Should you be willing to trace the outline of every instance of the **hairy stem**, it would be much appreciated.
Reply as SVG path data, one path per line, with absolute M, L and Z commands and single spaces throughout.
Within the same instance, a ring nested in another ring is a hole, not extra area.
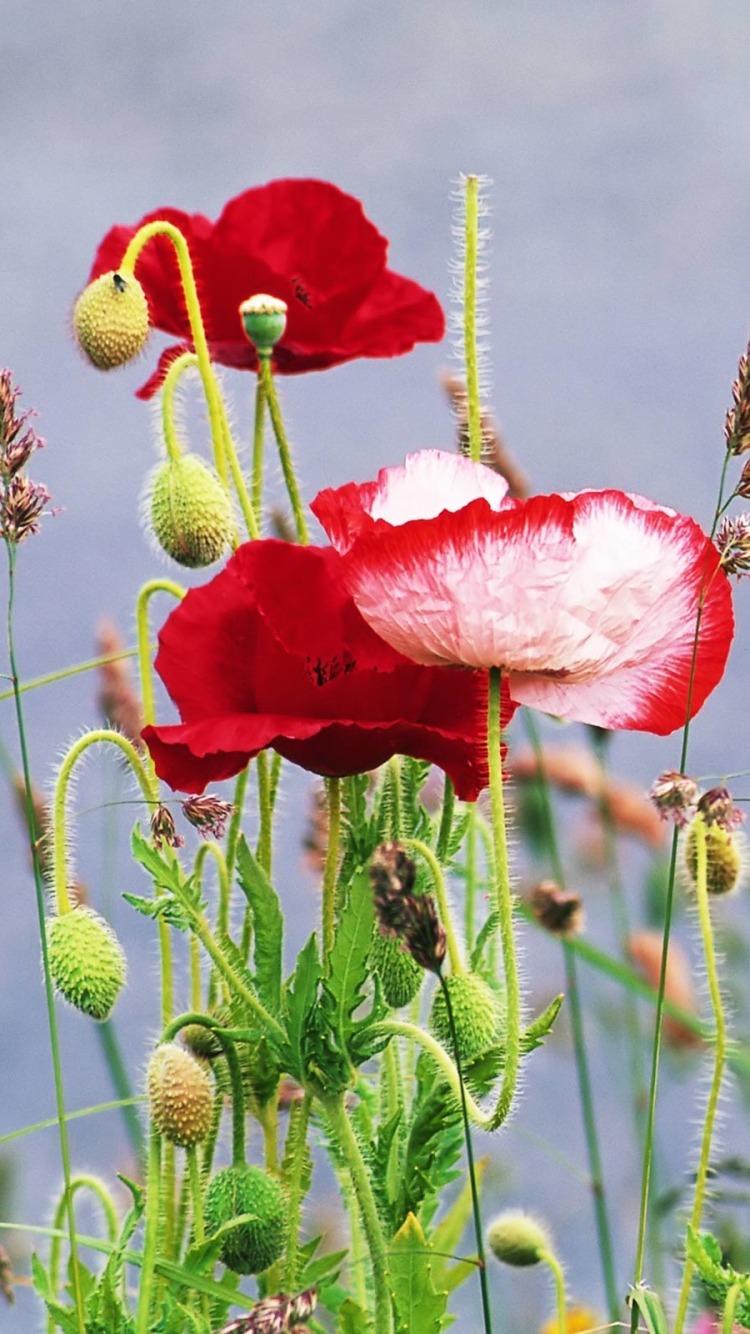
M 499 919 L 507 999 L 507 1022 L 506 1053 L 502 1084 L 495 1110 L 491 1119 L 491 1128 L 496 1130 L 505 1120 L 510 1110 L 515 1092 L 520 1062 L 521 1036 L 521 1003 L 513 923 L 513 899 L 510 884 L 503 790 L 501 747 L 501 674 L 499 668 L 491 668 L 489 676 L 488 723 L 488 753 L 494 856 L 496 907 Z
M 335 895 L 340 846 L 341 812 L 341 779 L 334 777 L 325 779 L 328 809 L 328 838 L 322 888 L 322 948 L 324 968 L 326 968 L 334 945 L 335 935 Z
M 298 541 L 306 545 L 309 539 L 304 510 L 297 482 L 289 446 L 284 427 L 273 378 L 269 355 L 259 354 L 260 376 L 278 448 L 285 484 L 293 511 Z
M 402 840 L 405 847 L 412 849 L 420 855 L 430 868 L 441 922 L 445 931 L 447 948 L 453 974 L 459 974 L 465 971 L 462 961 L 451 916 L 445 882 L 440 865 L 435 855 L 427 845 L 416 839 L 407 838 Z

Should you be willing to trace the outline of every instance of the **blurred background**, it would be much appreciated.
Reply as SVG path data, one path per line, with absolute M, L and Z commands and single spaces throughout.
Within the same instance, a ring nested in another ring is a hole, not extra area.
M 1 0 L 3 186 L 0 192 L 0 364 L 11 368 L 49 446 L 31 469 L 62 509 L 21 552 L 16 621 L 21 675 L 27 680 L 93 656 L 98 621 L 113 617 L 130 645 L 136 589 L 161 570 L 138 524 L 139 495 L 157 454 L 150 409 L 132 395 L 155 361 L 158 335 L 141 365 L 104 377 L 82 362 L 69 335 L 70 310 L 107 228 L 167 204 L 215 217 L 230 197 L 253 184 L 294 174 L 331 180 L 362 200 L 367 214 L 391 240 L 390 265 L 450 301 L 451 185 L 461 171 L 492 177 L 491 405 L 509 445 L 539 491 L 613 486 L 640 492 L 710 524 L 723 454 L 723 418 L 750 321 L 750 28 L 745 0 L 460 0 L 282 0 L 273 6 L 245 0 L 94 3 L 90 0 Z M 454 364 L 448 342 L 391 362 L 363 362 L 283 381 L 283 406 L 308 500 L 322 486 L 366 478 L 420 446 L 452 447 L 455 431 L 439 372 Z M 521 1115 L 493 1144 L 484 1212 L 519 1203 L 548 1215 L 569 1268 L 571 1294 L 604 1311 L 570 1042 L 566 1023 L 530 1065 Z M 0 1137 L 55 1114 L 32 885 L 23 836 L 9 792 L 2 797 L 0 957 Z M 131 983 L 116 1012 L 117 1032 L 133 1079 L 140 1079 L 147 1042 L 155 1036 L 155 946 L 153 928 L 121 902 L 120 890 L 145 891 L 126 854 L 134 810 L 116 767 L 93 755 L 77 792 L 78 869 L 99 909 L 111 915 L 130 957 Z M 639 1172 L 632 1135 L 633 1074 L 622 1042 L 621 993 L 588 969 L 581 972 L 620 1284 L 631 1274 Z M 689 768 L 703 776 L 750 765 L 747 586 L 737 591 L 738 632 L 726 677 L 695 723 Z M 0 1215 L 19 1223 L 47 1223 L 61 1179 L 56 1132 L 46 1130 L 0 1146 Z M 43 787 L 68 741 L 100 719 L 95 679 L 89 673 L 26 695 L 33 772 Z M 299 832 L 311 789 L 308 777 L 286 766 L 277 885 L 294 918 L 289 958 L 317 911 L 317 879 L 303 859 Z M 701 1057 L 668 1054 L 658 1125 L 667 1185 L 679 1185 L 700 1107 Z M 83 1108 L 114 1097 L 92 1024 L 60 1008 L 68 1108 Z M 566 839 L 587 904 L 589 940 L 615 949 L 611 907 L 588 838 L 585 800 L 562 798 Z M 75 1165 L 109 1175 L 134 1169 L 121 1119 L 112 1111 L 71 1124 Z M 491 1278 L 507 1334 L 535 1329 L 552 1308 L 543 1274 L 500 1274 Z M 678 740 L 624 734 L 611 742 L 612 766 L 640 789 L 678 761 Z M 623 869 L 633 922 L 645 924 L 654 908 L 653 846 L 624 839 Z M 527 932 L 524 967 L 531 996 L 544 1003 L 562 987 L 562 964 L 556 943 Z M 748 921 L 741 901 L 722 907 L 726 946 L 743 968 Z M 238 435 L 251 434 L 252 379 L 226 373 Z M 15 1309 L 0 1306 L 0 1329 L 16 1333 L 41 1319 L 34 1297 L 21 1285 Z M 721 1146 L 728 1153 L 748 1136 L 741 1091 Z M 1 1234 L 21 1273 L 28 1273 L 29 1237 Z M 12 707 L 0 702 L 0 739 L 17 756 Z M 542 872 L 519 839 L 518 872 L 523 885 Z M 552 733 L 555 744 L 587 744 L 581 728 Z M 331 1209 L 319 1189 L 310 1220 Z M 683 921 L 677 935 L 696 953 Z

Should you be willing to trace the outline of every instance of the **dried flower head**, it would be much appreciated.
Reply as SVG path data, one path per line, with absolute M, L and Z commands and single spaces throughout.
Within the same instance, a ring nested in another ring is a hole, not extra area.
M 15 1278 L 10 1258 L 4 1247 L 0 1245 L 0 1291 L 9 1305 L 15 1305 L 15 1295 L 14 1286 Z
M 531 894 L 530 903 L 534 916 L 538 922 L 554 935 L 569 937 L 579 933 L 584 928 L 584 913 L 582 899 L 577 893 L 565 891 L 552 880 L 546 880 L 539 883 Z
M 289 1297 L 283 1294 L 265 1298 L 256 1303 L 252 1311 L 240 1316 L 223 1327 L 217 1334 L 287 1334 L 287 1331 L 296 1329 L 299 1334 L 303 1334 L 300 1323 L 313 1313 L 317 1304 L 317 1294 L 315 1289 L 309 1289 L 294 1297 Z
M 648 792 L 648 796 L 658 811 L 662 820 L 672 819 L 678 827 L 684 826 L 691 816 L 697 799 L 699 790 L 695 780 L 676 771 L 664 771 L 654 782 Z
M 735 491 L 736 495 L 745 499 L 750 499 L 750 459 L 748 459 L 745 464 Z
M 728 450 L 735 455 L 740 455 L 750 449 L 750 363 L 748 359 L 749 350 L 740 357 L 737 376 L 732 386 L 733 407 L 727 412 L 725 422 L 725 435 Z
M 177 833 L 174 819 L 168 808 L 160 804 L 153 813 L 150 824 L 151 834 L 155 845 L 160 851 L 164 846 L 175 847 L 184 846 L 185 839 Z
M 5 484 L 0 502 L 0 534 L 7 541 L 15 545 L 39 530 L 39 520 L 51 496 L 45 487 L 22 475 L 16 475 Z
M 19 415 L 16 414 L 16 403 L 21 391 L 13 385 L 11 372 L 6 369 L 0 371 L 0 474 L 5 479 L 10 480 L 24 467 L 33 452 L 45 444 L 28 423 L 35 414 L 31 409 Z
M 142 704 L 133 683 L 129 662 L 123 660 L 105 662 L 98 668 L 99 682 L 98 704 L 108 724 L 126 736 L 139 751 L 144 751 L 144 744 L 140 736 L 144 723 Z M 103 657 L 112 657 L 126 650 L 125 643 L 116 624 L 109 620 L 102 620 L 97 627 L 96 638 L 98 652 Z
M 728 574 L 733 574 L 739 577 L 750 574 L 750 514 L 743 514 L 733 518 L 727 516 L 721 521 L 715 537 L 715 544 L 719 552 L 721 565 Z
M 412 892 L 416 876 L 416 867 L 398 843 L 382 844 L 373 856 L 370 868 L 370 877 L 373 886 L 375 913 L 382 932 L 400 938 L 409 954 L 424 970 L 440 973 L 446 951 L 446 938 L 432 895 L 417 895 Z
M 729 832 L 744 822 L 745 816 L 735 805 L 731 794 L 726 787 L 717 787 L 711 789 L 702 795 L 697 803 L 697 809 L 702 815 L 707 826 L 717 825 Z
M 234 806 L 229 802 L 213 794 L 191 796 L 182 802 L 183 813 L 191 825 L 198 830 L 202 837 L 223 838 L 227 822 L 234 812 Z

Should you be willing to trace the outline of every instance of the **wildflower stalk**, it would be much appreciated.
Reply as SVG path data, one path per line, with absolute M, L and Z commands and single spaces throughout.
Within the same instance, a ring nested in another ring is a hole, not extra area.
M 481 462 L 482 440 L 477 341 L 477 270 L 479 239 L 479 178 L 475 175 L 469 175 L 465 181 L 465 233 L 464 240 L 465 252 L 464 275 L 464 341 L 467 388 L 467 404 L 469 439 L 469 456 L 475 462 Z
M 112 663 L 136 657 L 138 652 L 137 647 L 112 654 L 99 656 L 60 670 L 18 684 L 17 690 L 19 695 L 35 689 L 49 685 Z M 16 690 L 12 688 L 0 693 L 0 702 L 13 698 Z
M 239 996 L 244 1000 L 262 1028 L 282 1042 L 287 1038 L 284 1030 L 277 1020 L 270 1014 L 237 974 L 219 946 L 211 932 L 208 922 L 203 914 L 196 911 L 185 899 L 180 899 L 190 920 L 191 927 L 222 975 Z
M 322 951 L 324 968 L 326 968 L 334 945 L 335 935 L 335 896 L 340 844 L 341 814 L 341 778 L 332 777 L 325 780 L 328 811 L 328 838 L 322 888 Z
M 260 751 L 257 757 L 256 764 L 260 828 L 256 852 L 258 863 L 270 878 L 272 866 L 273 803 L 272 803 L 267 751 Z
M 266 395 L 261 375 L 259 374 L 256 384 L 254 418 L 252 467 L 252 503 L 258 526 L 262 521 L 262 502 L 263 480 L 264 446 L 264 424 Z
M 742 1291 L 742 1282 L 737 1280 L 729 1289 L 726 1296 L 724 1307 L 722 1327 L 722 1334 L 733 1334 L 734 1328 L 734 1318 L 737 1302 Z
M 107 1240 L 114 1245 L 117 1235 L 117 1217 L 115 1207 L 108 1190 L 98 1178 L 82 1173 L 71 1180 L 70 1191 L 71 1197 L 83 1189 L 90 1190 L 97 1198 L 102 1208 L 106 1224 Z M 62 1230 L 67 1206 L 67 1192 L 63 1191 L 53 1216 L 53 1233 L 50 1249 L 48 1268 L 51 1294 L 56 1298 L 59 1282 L 59 1274 L 62 1243 L 64 1234 Z M 47 1321 L 47 1334 L 54 1334 L 56 1323 L 54 1317 L 50 1314 Z
M 557 1321 L 560 1334 L 564 1334 L 567 1327 L 566 1312 L 566 1298 L 564 1274 L 561 1264 L 553 1254 L 546 1250 L 540 1250 L 539 1255 L 539 1260 L 547 1264 L 553 1275 L 555 1285 L 557 1304 Z
M 468 821 L 465 844 L 464 891 L 465 897 L 464 920 L 464 932 L 466 947 L 469 952 L 473 949 L 475 938 L 475 919 L 477 880 L 477 863 L 476 859 L 477 845 L 477 830 L 476 809 L 474 805 L 470 805 L 468 811 Z
M 270 364 L 270 355 L 259 353 L 259 372 L 279 452 L 279 456 L 286 486 L 294 516 L 298 541 L 304 545 L 309 541 L 304 509 L 297 483 L 288 442 L 283 423 Z
M 710 1161 L 711 1145 L 726 1057 L 727 1040 L 725 1019 L 717 970 L 707 884 L 707 863 L 706 828 L 703 818 L 699 813 L 692 826 L 696 845 L 696 871 L 695 878 L 697 905 L 712 1007 L 715 1021 L 714 1067 L 707 1103 L 690 1225 L 695 1232 L 700 1228 Z M 685 1266 L 673 1334 L 682 1334 L 694 1270 L 694 1262 L 688 1258 Z
M 155 579 L 146 582 L 139 591 L 136 601 L 136 624 L 138 663 L 144 722 L 147 725 L 153 725 L 156 719 L 151 656 L 151 646 L 149 640 L 148 616 L 150 600 L 157 592 L 165 592 L 180 601 L 184 598 L 186 590 L 174 581 L 167 579 Z M 152 783 L 156 784 L 156 774 L 149 754 L 145 762 L 151 777 Z
M 404 847 L 412 849 L 422 857 L 429 867 L 433 878 L 433 885 L 441 923 L 445 931 L 447 949 L 453 975 L 465 972 L 452 921 L 445 882 L 440 865 L 435 855 L 429 847 L 418 839 L 406 838 L 401 840 Z
M 307 1154 L 307 1139 L 312 1102 L 312 1095 L 307 1089 L 301 1102 L 291 1110 L 289 1131 L 294 1133 L 294 1150 L 287 1176 L 288 1208 L 289 1229 L 287 1242 L 284 1281 L 286 1291 L 295 1292 L 297 1284 L 297 1271 L 299 1255 L 299 1237 L 302 1209 L 302 1182 Z
M 444 786 L 441 817 L 436 848 L 438 859 L 445 864 L 447 858 L 452 829 L 455 806 L 455 789 L 450 779 L 446 774 Z
M 146 1190 L 146 1204 L 143 1254 L 140 1277 L 136 1323 L 136 1334 L 149 1334 L 150 1320 L 160 1225 L 161 1181 L 161 1137 L 152 1123 L 151 1128 Z
M 575 954 L 571 941 L 563 938 L 562 943 L 566 980 L 566 996 L 570 1010 L 577 1078 L 589 1168 L 589 1182 L 593 1200 L 599 1253 L 611 1322 L 619 1320 L 620 1309 L 614 1266 L 612 1240 L 588 1057 Z M 535 756 L 539 790 L 544 818 L 547 847 L 554 876 L 561 889 L 565 889 L 565 875 L 557 839 L 543 752 L 535 718 L 526 708 L 523 712 L 526 730 Z
M 205 840 L 197 850 L 194 863 L 194 872 L 198 886 L 202 883 L 203 872 L 206 860 L 209 855 L 213 856 L 217 867 L 219 883 L 219 899 L 217 917 L 217 928 L 220 934 L 228 932 L 231 888 L 226 861 L 222 850 L 218 844 L 211 840 Z
M 494 852 L 496 905 L 499 919 L 507 999 L 507 1020 L 506 1051 L 502 1085 L 489 1128 L 495 1129 L 502 1125 L 509 1113 L 515 1092 L 520 1062 L 521 1036 L 521 1004 L 513 921 L 513 900 L 510 883 L 503 789 L 501 746 L 501 672 L 499 668 L 491 668 L 489 672 L 488 725 L 488 754 Z
M 19 678 L 16 661 L 13 628 L 16 558 L 17 549 L 13 543 L 6 541 L 9 577 L 7 612 L 7 636 L 10 676 L 13 690 L 26 799 L 26 814 L 34 875 L 38 925 L 40 936 L 45 994 L 55 1090 L 58 1131 L 65 1192 L 67 1220 L 71 1259 L 71 1273 L 78 1334 L 85 1334 L 85 1319 L 80 1276 L 72 1191 L 69 1147 L 66 1120 L 62 1072 L 47 940 L 45 909 L 45 888 L 39 858 L 30 766 L 21 698 L 18 686 Z
M 241 830 L 245 799 L 249 777 L 250 768 L 249 764 L 238 776 L 235 786 L 233 801 L 233 810 L 229 826 L 226 849 L 226 862 L 227 874 L 230 885 L 233 879 L 239 838 Z
M 387 1254 L 386 1245 L 366 1165 L 364 1161 L 346 1109 L 343 1094 L 323 1100 L 331 1130 L 349 1172 L 358 1201 L 368 1246 L 372 1268 L 375 1307 L 374 1314 L 374 1334 L 392 1334 L 393 1329 L 391 1297 L 387 1281 Z
M 643 1278 L 648 1210 L 650 1200 L 655 1120 L 669 945 L 673 912 L 678 844 L 678 831 L 675 826 L 672 840 L 663 932 L 662 953 L 652 1052 L 648 1116 L 643 1158 L 638 1233 L 635 1267 L 634 1286 L 639 1286 Z M 678 771 L 682 774 L 686 772 L 692 702 L 698 647 L 704 602 L 708 589 L 707 575 L 710 545 L 707 550 L 697 613 L 688 689 L 688 695 Z M 720 479 L 717 502 L 709 535 L 709 544 L 713 539 L 722 511 L 727 470 L 732 455 L 729 446 L 725 453 Z M 631 1314 L 631 1334 L 635 1334 L 638 1322 L 638 1311 L 635 1304 Z
M 180 355 L 172 362 L 167 371 L 162 385 L 161 408 L 162 432 L 168 457 L 173 462 L 179 461 L 183 451 L 174 425 L 174 399 L 177 383 L 187 369 L 199 367 L 196 353 L 186 352 Z

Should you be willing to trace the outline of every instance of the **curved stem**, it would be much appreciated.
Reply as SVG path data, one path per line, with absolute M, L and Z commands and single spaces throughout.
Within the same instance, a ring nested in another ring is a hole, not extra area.
M 341 779 L 333 777 L 325 780 L 328 808 L 328 838 L 322 888 L 322 948 L 324 968 L 327 972 L 327 963 L 334 945 L 335 935 L 335 894 L 340 845 L 341 807 Z
M 255 995 L 236 973 L 212 935 L 208 922 L 203 914 L 197 912 L 183 899 L 182 901 L 188 912 L 193 930 L 228 983 L 245 1002 L 262 1027 L 280 1041 L 286 1041 L 285 1031 L 276 1019 L 268 1012 Z
M 161 409 L 162 432 L 168 457 L 171 461 L 178 461 L 182 456 L 182 448 L 176 433 L 174 422 L 174 400 L 177 383 L 183 374 L 189 369 L 198 367 L 198 359 L 196 353 L 186 352 L 177 357 L 168 368 L 162 386 Z
M 464 342 L 467 384 L 467 403 L 469 438 L 469 456 L 475 462 L 481 462 L 482 438 L 476 326 L 477 304 L 477 271 L 479 236 L 479 184 L 477 176 L 469 175 L 465 183 L 465 236 L 464 297 Z
M 435 855 L 427 845 L 416 839 L 406 838 L 402 840 L 405 847 L 412 849 L 420 855 L 428 865 L 432 874 L 434 887 L 440 918 L 445 931 L 447 948 L 453 974 L 459 974 L 465 971 L 462 961 L 451 917 L 444 877 L 439 863 Z
M 260 373 L 256 382 L 253 445 L 252 481 L 252 503 L 258 525 L 262 523 L 262 503 L 264 444 L 265 391 Z
M 309 539 L 304 510 L 296 479 L 289 446 L 284 427 L 274 383 L 269 356 L 259 354 L 259 372 L 278 448 L 284 478 L 294 516 L 298 542 L 306 545 Z
M 210 854 L 214 859 L 217 866 L 219 882 L 219 900 L 217 918 L 217 928 L 220 933 L 228 934 L 230 901 L 230 882 L 225 858 L 221 847 L 212 840 L 204 840 L 197 851 L 194 863 L 194 873 L 198 886 L 202 885 L 203 871 L 206 859 Z
M 155 705 L 148 622 L 148 613 L 150 600 L 157 592 L 165 592 L 180 601 L 184 598 L 186 590 L 172 580 L 166 579 L 153 579 L 144 584 L 139 591 L 136 602 L 136 619 L 138 654 L 138 661 L 144 719 L 146 725 L 152 725 L 155 721 Z
M 414 1023 L 395 1019 L 386 1019 L 376 1025 L 377 1031 L 403 1036 L 417 1043 L 435 1060 L 456 1098 L 460 1101 L 462 1086 L 454 1062 L 437 1040 Z M 492 1114 L 485 1114 L 464 1085 L 464 1092 L 468 1114 L 473 1122 L 481 1129 L 490 1130 L 494 1128 Z
M 742 1281 L 737 1281 L 729 1289 L 726 1296 L 724 1307 L 722 1329 L 722 1334 L 733 1334 L 734 1328 L 734 1319 L 737 1302 L 742 1290 Z
M 81 1189 L 88 1189 L 97 1197 L 104 1213 L 108 1240 L 113 1244 L 117 1236 L 117 1214 L 111 1196 L 103 1183 L 93 1176 L 82 1174 L 72 1179 L 70 1185 L 71 1199 Z M 68 1200 L 67 1191 L 64 1190 L 53 1215 L 53 1235 L 50 1248 L 49 1265 L 50 1291 L 56 1298 L 59 1282 L 59 1269 L 63 1235 L 61 1230 L 66 1214 Z M 48 1334 L 53 1334 L 56 1327 L 56 1320 L 50 1314 L 47 1324 Z
M 710 1153 L 726 1056 L 726 1025 L 717 970 L 707 884 L 706 827 L 702 816 L 698 814 L 692 826 L 696 841 L 696 891 L 698 912 L 711 1000 L 715 1023 L 714 1069 L 709 1090 L 690 1224 L 695 1232 L 700 1228 L 710 1161 Z M 694 1261 L 687 1259 L 685 1266 L 674 1330 L 674 1334 L 681 1334 L 685 1319 L 694 1269 Z
M 368 1173 L 346 1109 L 343 1094 L 324 1101 L 324 1105 L 335 1140 L 349 1171 L 359 1204 L 371 1259 L 375 1301 L 374 1324 L 374 1334 L 392 1334 L 393 1326 L 391 1298 L 387 1281 L 387 1255 L 386 1246 Z
M 496 1129 L 504 1122 L 510 1110 L 516 1086 L 520 1061 L 521 1037 L 521 1003 L 513 924 L 513 900 L 510 885 L 503 790 L 501 747 L 501 671 L 497 668 L 491 668 L 489 674 L 488 725 L 488 754 L 494 851 L 496 906 L 499 918 L 507 999 L 507 1024 L 506 1053 L 502 1085 L 490 1128 Z
M 557 1303 L 557 1321 L 560 1334 L 564 1334 L 567 1328 L 566 1309 L 566 1299 L 564 1275 L 562 1267 L 556 1257 L 547 1251 L 540 1251 L 539 1256 L 540 1261 L 546 1263 L 551 1270 L 554 1278 Z

